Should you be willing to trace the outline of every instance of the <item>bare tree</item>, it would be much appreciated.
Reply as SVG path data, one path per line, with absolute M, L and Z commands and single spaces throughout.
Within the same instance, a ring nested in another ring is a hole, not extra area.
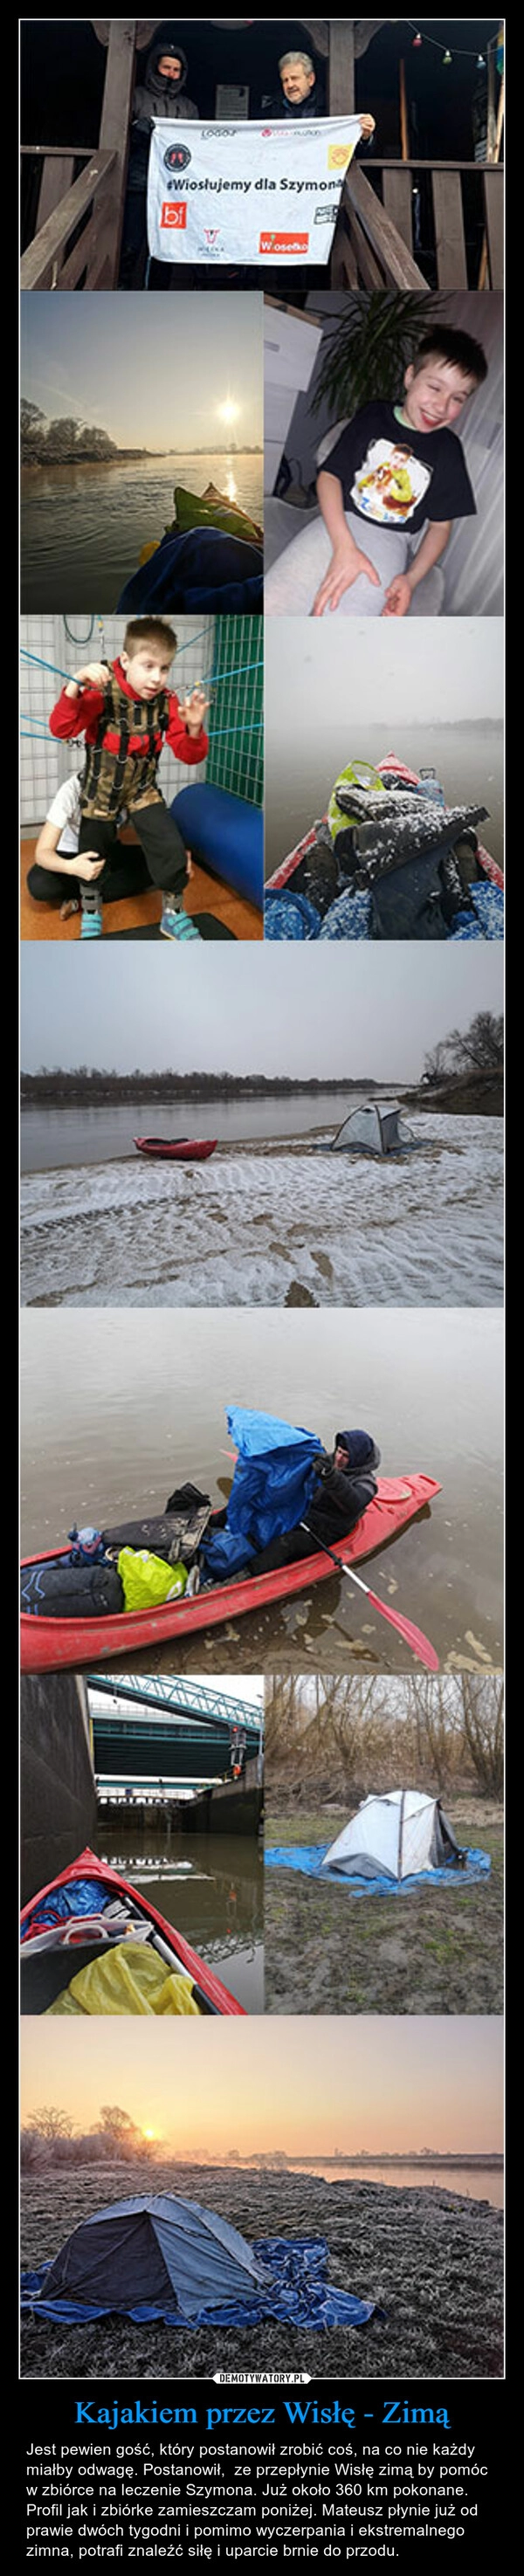
M 71 2116 L 54 2106 L 43 2106 L 30 2115 L 27 2123 L 28 2129 L 51 2144 L 58 2138 L 64 2138 L 72 2136 L 74 2124 Z

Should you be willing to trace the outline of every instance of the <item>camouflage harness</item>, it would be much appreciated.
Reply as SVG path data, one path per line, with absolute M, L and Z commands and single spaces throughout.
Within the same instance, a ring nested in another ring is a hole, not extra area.
M 170 704 L 168 693 L 162 689 L 152 702 L 130 698 L 121 686 L 116 674 L 112 669 L 104 694 L 104 707 L 98 719 L 95 743 L 86 745 L 86 758 L 81 784 L 81 815 L 115 820 L 123 806 L 130 811 L 163 801 L 157 781 L 157 764 L 169 722 Z

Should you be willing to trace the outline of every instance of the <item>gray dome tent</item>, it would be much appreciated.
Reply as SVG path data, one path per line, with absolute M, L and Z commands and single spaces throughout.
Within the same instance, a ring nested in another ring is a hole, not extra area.
M 58 2298 L 127 2312 L 141 2302 L 177 2306 L 189 2320 L 205 2307 L 255 2295 L 258 2284 L 268 2284 L 268 2274 L 239 2232 L 215 2213 L 194 2202 L 169 2195 L 147 2196 L 118 2201 L 100 2210 L 76 2227 L 45 2275 L 45 2300 Z
M 349 1150 L 383 1156 L 415 1149 L 416 1141 L 404 1123 L 398 1105 L 393 1103 L 384 1104 L 380 1107 L 374 1102 L 355 1107 L 331 1142 L 331 1151 Z
M 382 1795 L 368 1797 L 323 1857 L 322 1867 L 338 1870 L 346 1877 L 390 1878 L 393 1883 L 460 1861 L 461 1853 L 440 1801 L 422 1792 L 396 1790 Z

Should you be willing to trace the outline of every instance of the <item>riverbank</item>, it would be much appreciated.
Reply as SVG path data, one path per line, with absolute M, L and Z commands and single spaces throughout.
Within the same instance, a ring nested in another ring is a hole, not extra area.
M 336 2288 L 373 2298 L 387 2313 L 362 2329 L 314 2331 L 276 2324 L 239 2329 L 169 2329 L 162 2323 L 143 2327 L 115 2315 L 91 2324 L 63 2327 L 28 2312 L 22 2319 L 21 2375 L 34 2377 L 147 2378 L 190 2375 L 211 2376 L 215 2368 L 288 2369 L 294 2364 L 315 2376 L 387 2379 L 392 2386 L 404 2374 L 424 2378 L 484 2378 L 502 2376 L 502 2214 L 488 2204 L 442 2186 L 413 2188 L 356 2181 L 326 2181 L 307 2173 L 272 2173 L 175 2164 L 167 2161 L 69 2168 L 65 2165 L 23 2178 L 21 2252 L 23 2269 L 54 2255 L 73 2227 L 99 2208 L 138 2192 L 173 2192 L 216 2210 L 250 2240 L 265 2235 L 324 2235 L 329 2246 L 329 2279 Z
M 459 1846 L 480 1847 L 491 1859 L 490 1875 L 469 1885 L 458 1871 L 454 1882 L 433 1887 L 427 1883 L 398 1896 L 352 1895 L 345 1884 L 321 1883 L 287 1868 L 265 1870 L 265 2011 L 270 2014 L 382 2014 L 440 2015 L 500 2013 L 503 2009 L 503 1811 L 466 1794 L 459 1802 L 445 1798 L 445 1807 Z M 266 1846 L 317 1845 L 324 1850 L 334 1841 L 358 1802 L 353 1795 L 320 1808 L 293 1807 L 274 1815 L 269 1787 L 265 1831 Z
M 438 1118 L 417 1112 L 412 1121 L 418 1152 L 384 1160 L 329 1151 L 333 1131 L 311 1127 L 306 1136 L 231 1140 L 202 1165 L 138 1161 L 129 1138 L 129 1152 L 111 1161 L 78 1163 L 25 1173 L 22 1183 L 22 1302 L 27 1305 L 258 1306 L 493 1306 L 502 1299 L 502 1133 L 499 1118 Z

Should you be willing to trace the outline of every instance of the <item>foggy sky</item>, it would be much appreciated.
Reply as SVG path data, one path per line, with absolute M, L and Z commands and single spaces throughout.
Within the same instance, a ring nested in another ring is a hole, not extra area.
M 159 1070 L 281 1074 L 292 1077 L 369 1078 L 402 1084 L 419 1078 L 426 1051 L 456 1025 L 465 1028 L 478 1009 L 502 1010 L 503 957 L 500 945 L 406 944 L 306 947 L 240 944 L 234 949 L 194 947 L 173 958 L 163 946 L 139 949 L 47 945 L 43 975 L 41 948 L 28 941 L 21 951 L 21 1060 L 24 1071 L 85 1064 L 123 1072 Z

